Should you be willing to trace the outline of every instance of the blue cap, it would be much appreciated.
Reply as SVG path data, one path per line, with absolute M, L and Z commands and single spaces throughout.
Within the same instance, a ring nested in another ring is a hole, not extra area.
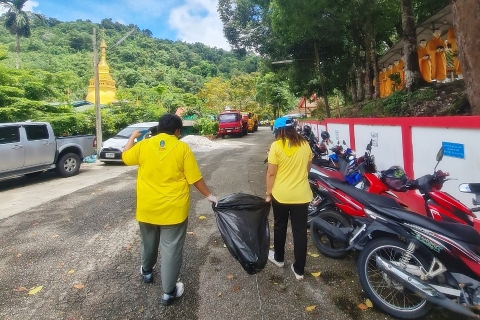
M 278 129 L 281 128 L 292 126 L 293 126 L 293 122 L 290 118 L 282 117 L 281 118 L 277 118 L 274 123 L 274 128 Z

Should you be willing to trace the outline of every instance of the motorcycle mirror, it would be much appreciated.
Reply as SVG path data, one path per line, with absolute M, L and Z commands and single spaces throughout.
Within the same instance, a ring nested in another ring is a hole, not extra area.
M 344 139 L 343 142 L 342 140 L 343 145 L 347 145 Z
M 436 161 L 440 162 L 443 158 L 444 154 L 444 150 L 443 147 L 441 147 L 438 152 L 436 156 Z
M 443 147 L 441 147 L 438 152 L 436 157 L 437 163 L 434 169 L 434 173 L 435 172 L 438 165 L 443 158 L 444 152 L 444 151 Z

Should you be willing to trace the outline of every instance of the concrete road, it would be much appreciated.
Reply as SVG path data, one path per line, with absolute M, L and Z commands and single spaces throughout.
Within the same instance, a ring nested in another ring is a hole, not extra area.
M 315 247 L 310 242 L 305 281 L 296 281 L 290 269 L 293 256 L 291 234 L 287 240 L 286 267 L 281 269 L 269 263 L 261 273 L 253 276 L 247 274 L 228 252 L 216 227 L 215 217 L 209 204 L 197 191 L 192 189 L 192 203 L 181 278 L 185 285 L 185 293 L 172 307 L 160 306 L 161 286 L 158 270 L 153 284 L 143 284 L 139 275 L 139 231 L 134 217 L 136 169 L 122 166 L 89 165 L 82 168 L 81 174 L 74 178 L 62 179 L 47 174 L 34 180 L 24 178 L 0 184 L 0 213 L 3 218 L 0 223 L 0 319 L 277 319 L 391 319 L 374 308 L 363 311 L 356 306 L 366 300 L 357 280 L 354 254 L 340 261 L 320 257 Z M 217 142 L 222 148 L 195 152 L 206 182 L 217 196 L 222 197 L 235 192 L 242 192 L 264 196 L 265 152 L 274 137 L 267 127 L 242 138 L 229 138 Z M 450 313 L 434 311 L 428 319 L 440 319 L 452 317 Z M 42 286 L 41 290 L 29 296 L 28 290 Z M 319 277 L 311 276 L 312 272 L 322 272 Z M 207 216 L 205 220 L 198 219 L 202 215 Z

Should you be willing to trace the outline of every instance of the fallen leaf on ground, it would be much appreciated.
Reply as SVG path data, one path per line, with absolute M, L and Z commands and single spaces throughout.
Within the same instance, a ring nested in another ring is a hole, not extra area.
M 320 276 L 321 274 L 321 272 L 312 272 L 311 275 L 316 278 Z
M 20 253 L 18 253 L 16 257 L 21 257 L 23 255 Z
M 100 237 L 99 241 L 103 241 L 105 239 L 101 238 Z
M 70 270 L 66 273 L 71 274 L 72 274 L 76 271 L 73 269 Z
M 365 304 L 363 303 L 361 303 L 357 305 L 358 308 L 362 310 L 367 310 L 368 308 L 369 307 Z
M 318 255 L 320 254 L 311 254 L 310 256 L 315 258 L 320 256 Z
M 197 218 L 200 220 L 205 220 L 206 218 L 206 216 L 202 215 Z
M 368 299 L 366 299 L 365 304 L 370 308 L 374 307 L 373 306 L 373 303 Z
M 128 250 L 132 249 L 132 246 L 130 245 L 128 246 L 126 246 L 125 249 Z
M 234 292 L 238 291 L 239 289 L 240 291 L 240 287 L 241 286 L 237 285 L 233 287 L 231 291 Z
M 189 235 L 194 235 L 194 232 L 190 231 L 186 233 Z
M 227 279 L 231 280 L 232 279 L 235 277 L 231 274 L 228 274 L 227 277 Z
M 35 287 L 31 289 L 28 293 L 30 295 L 34 295 L 43 289 L 43 286 L 37 286 L 39 287 Z
M 274 245 L 272 245 L 271 244 L 270 249 L 274 249 Z
M 226 248 L 226 245 L 225 244 L 222 246 Z
M 219 297 L 223 294 L 220 292 L 216 295 Z
M 81 284 L 80 282 L 79 284 L 75 284 L 73 287 L 76 289 L 81 289 L 85 288 L 85 285 Z
M 55 238 L 59 236 L 60 235 L 56 234 L 50 237 Z
M 305 311 L 309 312 L 312 311 L 316 309 L 316 305 L 311 305 L 313 306 L 309 306 L 305 308 Z
M 22 287 L 14 288 L 13 290 L 14 292 L 18 292 L 27 291 L 27 288 L 20 286 Z
M 143 313 L 144 312 L 144 308 L 142 307 L 140 307 L 139 310 L 140 313 Z

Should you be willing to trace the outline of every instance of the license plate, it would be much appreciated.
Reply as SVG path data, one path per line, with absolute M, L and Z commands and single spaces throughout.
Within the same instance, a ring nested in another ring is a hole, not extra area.
M 226 130 L 227 132 L 231 132 L 233 130 Z
M 113 153 L 106 153 L 105 156 L 107 158 L 115 158 L 115 154 Z

